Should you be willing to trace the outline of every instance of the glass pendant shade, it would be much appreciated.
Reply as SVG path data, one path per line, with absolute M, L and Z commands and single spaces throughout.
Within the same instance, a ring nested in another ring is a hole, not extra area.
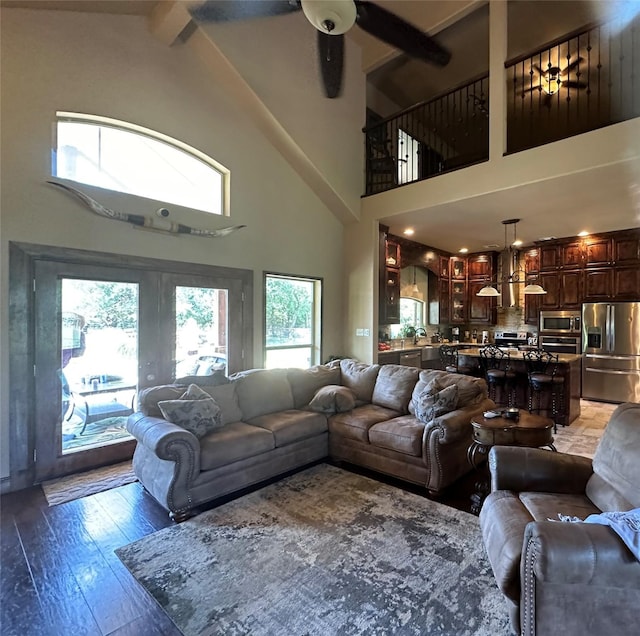
M 342 0 L 301 0 L 302 9 L 306 17 L 317 30 L 334 35 L 342 34 L 349 30 L 355 23 L 356 19 L 356 7 L 354 2 Z
M 476 295 L 482 297 L 497 297 L 501 295 L 496 288 L 488 285 L 479 290 Z
M 524 294 L 537 295 L 542 295 L 548 293 L 540 285 L 536 284 L 527 284 L 523 290 Z

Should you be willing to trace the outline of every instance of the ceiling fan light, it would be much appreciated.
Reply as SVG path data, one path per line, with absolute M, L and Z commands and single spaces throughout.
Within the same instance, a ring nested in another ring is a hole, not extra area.
M 547 291 L 543 289 L 540 285 L 536 284 L 529 284 L 524 287 L 523 293 L 525 294 L 536 295 L 540 295 L 547 294 Z
M 501 295 L 496 288 L 492 286 L 488 285 L 479 290 L 476 295 L 480 297 L 497 297 Z
M 333 35 L 339 35 L 344 33 L 350 29 L 355 23 L 356 19 L 356 7 L 353 0 L 301 0 L 302 9 L 306 17 L 313 26 L 319 31 Z

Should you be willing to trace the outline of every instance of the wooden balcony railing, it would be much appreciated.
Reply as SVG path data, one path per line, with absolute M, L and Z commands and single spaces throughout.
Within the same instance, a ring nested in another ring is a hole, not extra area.
M 508 82 L 507 129 L 507 153 L 517 152 L 640 116 L 640 17 L 628 24 L 588 25 L 555 41 L 546 44 L 533 53 L 524 55 L 506 62 Z
M 489 103 L 488 74 L 484 74 L 468 82 L 430 100 L 416 105 L 364 129 L 366 150 L 366 183 L 365 194 L 372 194 L 488 160 L 489 150 Z

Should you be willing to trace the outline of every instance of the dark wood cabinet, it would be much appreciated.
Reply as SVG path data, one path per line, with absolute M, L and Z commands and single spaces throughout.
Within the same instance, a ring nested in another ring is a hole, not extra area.
M 564 268 L 578 268 L 582 266 L 584 258 L 583 253 L 583 245 L 579 242 L 570 242 L 572 243 L 567 243 L 560 246 L 560 266 Z
M 629 300 L 640 301 L 640 264 L 632 267 L 617 267 L 613 269 L 613 297 L 617 300 Z
M 473 254 L 468 257 L 468 276 L 469 280 L 489 280 L 493 274 L 493 267 L 494 253 L 483 253 L 481 254 Z
M 450 301 L 449 278 L 441 278 L 438 280 L 439 292 L 439 312 L 438 320 L 440 324 L 445 324 L 449 322 L 450 318 Z
M 584 275 L 584 300 L 591 302 L 595 301 L 606 300 L 612 297 L 613 287 L 613 270 L 610 268 L 594 268 L 585 270 Z
M 540 310 L 554 310 L 560 308 L 559 281 L 558 272 L 548 273 L 541 272 L 539 278 L 539 284 L 548 292 L 544 295 L 539 296 L 540 300 Z
M 447 279 L 449 278 L 449 257 L 439 256 L 439 277 Z
M 479 280 L 473 281 L 468 281 L 468 292 L 469 296 L 468 309 L 468 314 L 469 322 L 476 323 L 495 324 L 496 320 L 496 299 L 491 297 L 477 297 L 478 291 L 486 285 L 486 281 Z
M 395 324 L 400 322 L 400 276 L 401 258 L 400 245 L 395 241 L 388 239 L 385 231 L 380 231 L 380 238 L 379 299 L 379 324 Z
M 559 248 L 555 245 L 545 246 L 547 245 L 539 247 L 539 259 L 540 271 L 545 271 L 556 270 L 560 264 Z
M 450 322 L 456 324 L 461 324 L 467 322 L 468 315 L 467 298 L 467 280 L 462 280 L 451 279 L 450 284 Z
M 582 302 L 582 273 L 580 270 L 572 271 L 563 271 L 558 273 L 559 299 L 559 306 L 563 309 L 580 309 Z
M 601 266 L 605 266 L 610 264 L 612 260 L 612 250 L 613 242 L 611 238 L 594 238 L 585 240 L 585 267 Z
M 636 263 L 640 262 L 640 230 L 626 234 L 614 237 L 613 241 L 612 254 L 613 260 L 616 265 L 625 264 Z
M 524 320 L 525 324 L 535 325 L 537 326 L 539 322 L 539 312 L 540 312 L 543 295 L 525 294 L 524 299 Z M 528 276 L 526 277 L 527 284 L 539 284 L 538 275 Z
M 384 290 L 384 324 L 395 324 L 400 322 L 400 269 L 386 268 L 386 272 Z
M 459 257 L 452 257 L 449 259 L 450 265 L 450 278 L 458 280 L 466 280 L 467 276 L 467 259 Z
M 540 254 L 538 248 L 530 248 L 525 251 L 524 256 L 524 267 L 527 274 L 535 273 L 539 272 L 540 268 Z

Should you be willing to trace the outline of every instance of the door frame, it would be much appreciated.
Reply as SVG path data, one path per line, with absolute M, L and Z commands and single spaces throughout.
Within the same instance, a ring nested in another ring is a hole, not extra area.
M 87 266 L 98 266 L 179 275 L 180 280 L 187 280 L 191 277 L 234 280 L 241 291 L 242 299 L 240 341 L 241 358 L 230 360 L 227 374 L 253 367 L 253 270 L 149 258 L 17 242 L 9 242 L 9 431 L 10 453 L 10 490 L 31 487 L 36 481 L 36 384 L 35 380 L 36 346 L 35 330 L 36 326 L 34 285 L 36 261 L 47 261 Z M 162 384 L 163 378 L 159 374 L 158 381 L 149 384 Z M 96 466 L 110 463 L 103 458 Z M 136 444 L 131 441 L 131 454 Z M 235 315 L 232 320 L 239 322 Z

